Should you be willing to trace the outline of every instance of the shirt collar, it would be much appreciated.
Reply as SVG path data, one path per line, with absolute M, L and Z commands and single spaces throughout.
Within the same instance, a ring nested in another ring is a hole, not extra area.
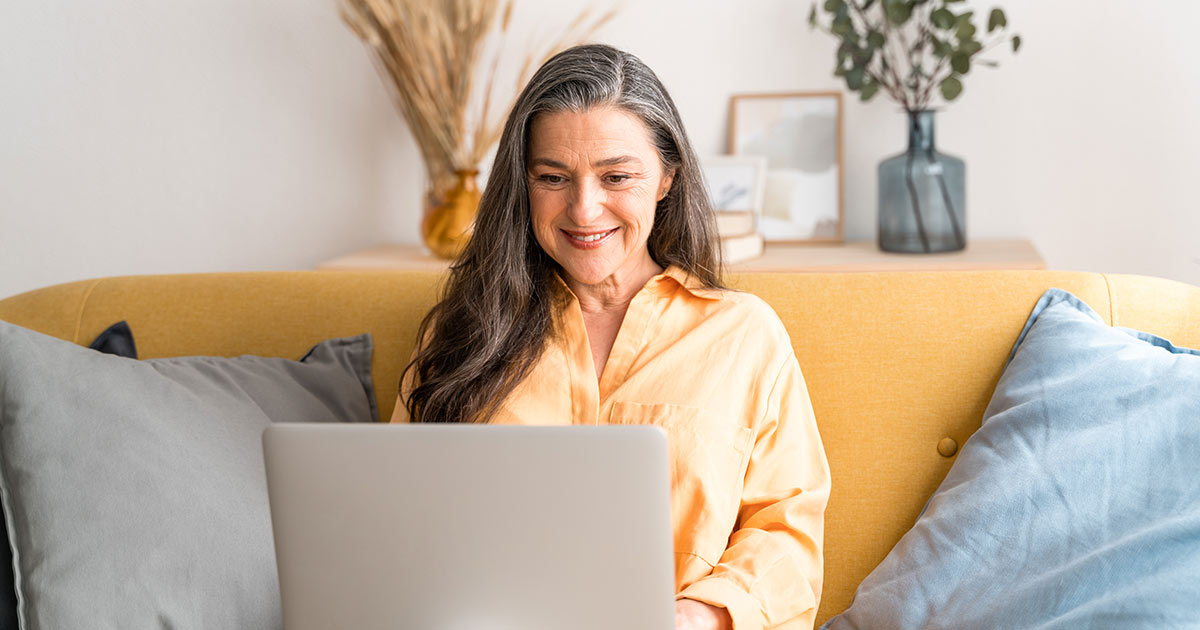
M 650 283 L 657 287 L 661 287 L 665 284 L 673 283 L 683 288 L 694 297 L 709 300 L 723 300 L 724 292 L 719 289 L 714 289 L 707 287 L 696 277 L 676 265 L 670 265 L 663 272 L 652 279 Z

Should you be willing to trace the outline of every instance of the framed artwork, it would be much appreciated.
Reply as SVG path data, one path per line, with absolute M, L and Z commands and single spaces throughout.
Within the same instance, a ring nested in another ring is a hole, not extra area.
M 761 212 L 765 189 L 767 166 L 767 158 L 759 156 L 711 156 L 701 160 L 705 178 L 714 212 L 751 212 L 758 216 Z
M 730 152 L 737 156 L 756 156 L 766 158 L 767 166 L 764 198 L 758 224 L 760 232 L 768 242 L 812 243 L 843 242 L 843 181 L 842 96 L 840 92 L 805 92 L 798 93 L 733 95 L 730 107 Z

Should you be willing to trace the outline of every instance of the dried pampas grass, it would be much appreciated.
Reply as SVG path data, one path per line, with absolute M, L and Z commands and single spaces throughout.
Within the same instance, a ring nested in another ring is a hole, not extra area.
M 497 117 L 491 111 L 497 71 L 513 12 L 513 0 L 500 4 L 499 0 L 339 0 L 341 18 L 369 48 L 380 71 L 390 79 L 393 97 L 421 151 L 434 198 L 440 197 L 455 184 L 455 171 L 474 170 L 499 138 L 511 101 Z M 516 80 L 517 92 L 528 81 L 534 69 L 555 54 L 583 40 L 614 16 L 614 10 L 592 20 L 586 10 L 567 27 L 562 37 L 543 51 L 528 51 Z M 492 48 L 486 87 L 481 99 L 472 97 L 484 50 Z M 496 35 L 499 45 L 489 47 L 488 35 Z

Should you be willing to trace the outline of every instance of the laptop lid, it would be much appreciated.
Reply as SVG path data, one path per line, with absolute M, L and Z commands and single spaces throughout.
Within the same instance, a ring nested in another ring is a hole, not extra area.
M 274 424 L 265 431 L 263 440 L 285 630 L 327 630 L 333 628 L 439 630 L 668 630 L 674 627 L 674 576 L 669 499 L 669 468 L 665 432 L 652 426 L 575 426 Z

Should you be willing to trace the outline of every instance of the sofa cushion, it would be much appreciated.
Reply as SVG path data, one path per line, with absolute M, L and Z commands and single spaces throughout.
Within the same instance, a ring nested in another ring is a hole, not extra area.
M 369 335 L 320 342 L 300 361 L 258 357 L 184 357 L 139 361 L 100 353 L 0 321 L 0 490 L 15 566 L 18 609 L 23 628 L 279 628 L 280 618 L 277 581 L 261 447 L 261 431 L 270 421 L 377 421 L 370 371 L 372 345 Z
M 1086 304 L 1065 291 L 1051 289 L 1039 300 L 1017 341 L 979 429 L 964 446 L 950 472 L 928 502 L 914 526 L 858 588 L 851 606 L 822 628 L 979 628 L 1182 627 L 1195 623 L 1200 584 L 1200 444 L 1200 352 L 1176 347 L 1155 335 L 1107 326 Z

